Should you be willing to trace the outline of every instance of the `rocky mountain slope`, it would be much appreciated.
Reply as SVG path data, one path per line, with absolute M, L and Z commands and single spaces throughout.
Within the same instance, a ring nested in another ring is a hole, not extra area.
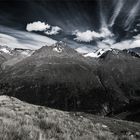
M 37 106 L 25 103 L 15 98 L 6 96 L 0 96 L 0 139 L 7 140 L 13 140 L 17 139 L 24 140 L 51 140 L 49 139 L 57 140 L 88 140 L 102 140 L 100 139 L 109 140 L 138 140 L 140 137 L 140 124 L 136 123 L 123 121 L 112 119 L 81 113 L 65 112 L 53 109 L 47 107 Z
M 29 49 L 23 49 L 19 48 L 11 49 L 10 47 L 6 46 L 0 46 L 0 60 L 1 70 L 3 70 L 6 68 L 4 67 L 12 66 L 17 63 L 24 59 L 25 58 L 30 56 L 34 51 Z
M 13 65 L 4 69 L 0 74 L 0 94 L 4 94 L 16 97 L 20 99 L 31 103 L 57 108 L 64 110 L 79 111 L 89 112 L 91 113 L 108 115 L 109 114 L 113 114 L 116 110 L 120 110 L 121 108 L 125 108 L 133 102 L 139 102 L 140 82 L 140 74 L 139 76 L 140 65 L 139 56 L 134 53 L 128 51 L 110 50 L 105 52 L 98 58 L 85 57 L 83 56 L 73 49 L 68 47 L 65 43 L 60 42 L 51 46 L 45 46 L 40 49 L 35 51 L 32 55 Z
M 75 109 L 79 106 L 80 102 L 78 98 L 84 93 L 84 96 L 88 95 L 92 87 L 92 84 L 97 85 L 97 87 L 102 87 L 98 79 L 93 72 L 93 69 L 87 60 L 81 55 L 74 50 L 68 47 L 63 44 L 57 44 L 49 47 L 45 46 L 38 50 L 29 57 L 9 68 L 5 69 L 3 73 L 1 73 L 1 94 L 9 94 L 13 95 L 14 92 L 15 96 L 23 100 L 33 103 L 45 105 L 45 104 L 56 108 L 60 108 L 68 110 Z M 82 106 L 84 106 L 84 102 L 88 102 L 85 99 Z M 8 87 L 9 91 L 6 90 Z
M 117 115 L 118 118 L 136 121 L 140 121 L 139 118 L 138 120 L 140 113 L 139 115 L 140 97 L 139 95 L 140 91 L 140 74 L 139 76 L 140 66 L 139 55 L 138 55 L 133 52 L 125 50 L 124 51 L 112 50 L 114 51 L 109 51 L 105 53 L 100 57 L 102 59 L 100 60 L 101 64 L 99 68 L 99 72 L 100 78 L 106 90 L 106 92 L 112 94 L 113 97 L 111 98 L 115 97 L 118 99 L 118 103 L 122 103 L 122 105 L 120 106 L 116 104 L 116 109 L 111 111 L 110 113 Z M 108 90 L 108 89 L 112 89 L 112 93 L 109 91 Z M 123 114 L 123 118 L 121 115 L 118 114 Z M 115 91 L 115 92 L 113 91 L 114 89 Z

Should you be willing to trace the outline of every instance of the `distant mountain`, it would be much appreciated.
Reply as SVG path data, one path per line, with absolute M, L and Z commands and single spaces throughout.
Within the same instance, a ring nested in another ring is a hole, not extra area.
M 101 85 L 96 76 L 93 72 L 93 68 L 90 64 L 88 60 L 84 58 L 81 54 L 77 53 L 74 49 L 70 48 L 64 44 L 58 43 L 53 46 L 45 46 L 40 49 L 35 51 L 31 56 L 16 64 L 12 67 L 6 69 L 1 75 L 1 88 L 3 89 L 1 94 L 7 94 L 15 96 L 23 100 L 33 103 L 45 105 L 45 104 L 53 107 L 68 110 L 73 110 L 77 108 L 83 109 L 80 107 L 85 106 L 85 109 L 90 108 L 90 104 L 86 107 L 85 105 L 87 101 L 83 100 L 81 105 L 79 97 L 84 96 L 90 95 L 89 93 L 92 89 L 92 85 L 97 85 L 97 87 L 102 88 L 99 90 L 103 90 Z M 5 90 L 5 84 L 13 88 L 9 92 Z M 16 92 L 14 88 L 14 87 L 16 87 Z
M 10 67 L 5 68 L 3 72 L 1 72 L 0 77 L 0 94 L 5 94 L 16 97 L 20 99 L 31 103 L 38 104 L 61 109 L 66 110 L 81 111 L 93 113 L 97 113 L 106 115 L 129 105 L 132 100 L 135 102 L 136 99 L 139 99 L 140 85 L 140 77 L 139 73 L 140 67 L 140 63 L 139 56 L 134 53 L 128 51 L 110 50 L 106 51 L 99 58 L 85 57 L 79 53 L 62 42 L 59 42 L 51 46 L 45 46 L 40 49 L 35 51 L 32 55 L 15 64 Z
M 4 67 L 11 66 L 24 59 L 25 58 L 30 56 L 34 51 L 29 49 L 23 49 L 19 48 L 11 49 L 10 47 L 6 46 L 0 46 L 0 57 L 1 55 L 0 59 L 1 63 L 0 64 L 1 64 L 1 68 L 4 69 L 6 68 Z
M 136 47 L 138 48 L 128 49 L 131 51 L 136 53 L 140 55 L 140 47 Z
M 103 54 L 107 51 L 103 49 L 100 49 L 95 52 L 88 53 L 84 55 L 84 57 L 88 57 L 99 58 L 101 55 L 102 57 L 102 53 Z
M 96 50 L 92 50 L 87 48 L 77 48 L 76 51 L 80 53 L 85 57 L 89 57 L 96 58 L 102 57 L 102 54 L 104 57 L 104 54 L 107 54 L 105 53 L 111 51 L 115 53 L 116 52 L 117 53 L 121 51 L 117 49 L 108 48 L 106 49 L 99 49 L 95 51 Z M 130 49 L 126 50 L 128 49 L 122 50 L 122 51 L 132 55 L 133 56 L 140 57 L 140 48 L 133 48 L 135 49 Z
M 140 74 L 139 76 L 140 65 L 139 56 L 137 55 L 133 55 L 135 54 L 127 51 L 111 50 L 113 51 L 108 51 L 101 56 L 100 59 L 101 65 L 99 66 L 103 68 L 100 68 L 101 72 L 106 72 L 104 73 L 103 74 L 104 80 L 106 76 L 106 80 L 109 81 L 110 79 L 110 82 L 108 86 L 110 86 L 110 83 L 114 82 L 112 81 L 116 82 L 117 86 L 119 86 L 120 92 L 122 91 L 123 92 L 126 94 L 128 94 L 127 96 L 132 96 L 131 93 L 132 91 L 134 96 L 136 93 L 138 96 L 139 88 L 140 80 L 139 82 Z M 129 94 L 128 91 L 127 91 L 130 87 L 131 91 L 130 89 Z M 124 87 L 127 85 L 129 87 Z M 107 87 L 107 82 L 106 85 Z
M 11 57 L 12 53 L 12 50 L 6 46 L 0 46 L 0 58 L 1 62 L 3 62 L 9 59 L 11 59 L 12 55 Z
M 140 62 L 139 60 L 140 56 L 136 53 L 132 51 L 126 50 L 121 51 L 117 50 L 111 50 L 113 51 L 108 51 L 101 56 L 100 58 L 101 64 L 99 69 L 101 77 L 102 80 L 106 89 L 112 89 L 116 90 L 116 94 L 113 94 L 114 97 L 118 97 L 119 101 L 118 102 L 126 101 L 125 102 L 127 103 L 119 107 L 114 110 L 112 110 L 111 114 L 115 114 L 112 116 L 117 116 L 118 118 L 123 119 L 131 120 L 140 121 L 139 116 L 140 116 L 139 111 L 140 102 L 140 98 L 139 94 L 140 90 L 139 86 L 140 84 L 140 77 L 139 73 L 140 69 Z M 125 112 L 126 113 L 126 112 L 128 113 L 124 115 Z M 121 114 L 123 114 L 123 118 L 121 115 Z

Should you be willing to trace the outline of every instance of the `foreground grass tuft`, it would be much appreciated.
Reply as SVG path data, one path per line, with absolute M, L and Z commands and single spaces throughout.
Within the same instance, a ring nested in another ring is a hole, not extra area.
M 0 140 L 136 140 L 140 139 L 140 125 L 136 123 L 127 122 L 114 120 L 112 119 L 104 118 L 91 115 L 90 117 L 83 116 L 74 113 L 70 113 L 43 107 L 33 105 L 22 102 L 14 98 L 10 98 L 5 96 L 0 96 Z

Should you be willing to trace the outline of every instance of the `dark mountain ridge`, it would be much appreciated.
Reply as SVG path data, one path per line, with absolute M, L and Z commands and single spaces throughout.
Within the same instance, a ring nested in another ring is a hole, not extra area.
M 132 99 L 134 100 L 139 98 L 140 86 L 140 74 L 139 76 L 140 64 L 139 57 L 128 52 L 124 51 L 113 50 L 105 52 L 100 58 L 86 58 L 84 57 L 73 49 L 68 47 L 65 43 L 60 42 L 52 46 L 45 46 L 40 49 L 36 51 L 30 56 L 26 58 L 12 66 L 5 69 L 0 75 L 0 94 L 4 94 L 17 97 L 18 98 L 25 101 L 36 104 L 43 105 L 64 110 L 75 111 L 81 111 L 93 113 L 98 114 L 102 114 L 107 115 L 108 113 L 112 113 L 120 108 L 124 107 L 129 104 Z

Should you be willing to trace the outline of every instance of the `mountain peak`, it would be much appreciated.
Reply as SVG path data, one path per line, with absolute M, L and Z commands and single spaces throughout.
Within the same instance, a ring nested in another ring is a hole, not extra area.
M 82 58 L 82 55 L 81 55 L 75 50 L 67 46 L 68 45 L 64 42 L 60 41 L 61 42 L 58 42 L 55 44 L 51 46 L 44 46 L 38 50 L 35 51 L 35 53 L 33 53 L 33 56 L 36 56 L 40 58 L 49 57 L 51 58 L 52 57 L 66 58 L 70 58 L 74 57 L 75 58 L 81 56 Z
M 7 46 L 0 46 L 0 54 L 6 54 L 12 56 L 12 57 L 20 55 L 24 55 L 27 56 L 25 55 L 30 56 L 34 51 L 29 49 L 15 48 L 11 48 Z
M 84 57 L 92 57 L 97 58 L 101 56 L 102 54 L 106 52 L 106 50 L 102 49 L 101 49 L 97 50 L 97 51 L 85 54 Z
M 0 46 L 0 53 L 4 53 L 7 54 L 12 55 L 12 49 L 7 46 Z
M 107 59 L 110 58 L 117 58 L 128 57 L 132 56 L 135 57 L 140 58 L 140 57 L 136 52 L 129 50 L 125 50 L 111 49 L 112 50 L 108 50 L 101 55 L 100 58 L 106 59 L 105 58 Z

